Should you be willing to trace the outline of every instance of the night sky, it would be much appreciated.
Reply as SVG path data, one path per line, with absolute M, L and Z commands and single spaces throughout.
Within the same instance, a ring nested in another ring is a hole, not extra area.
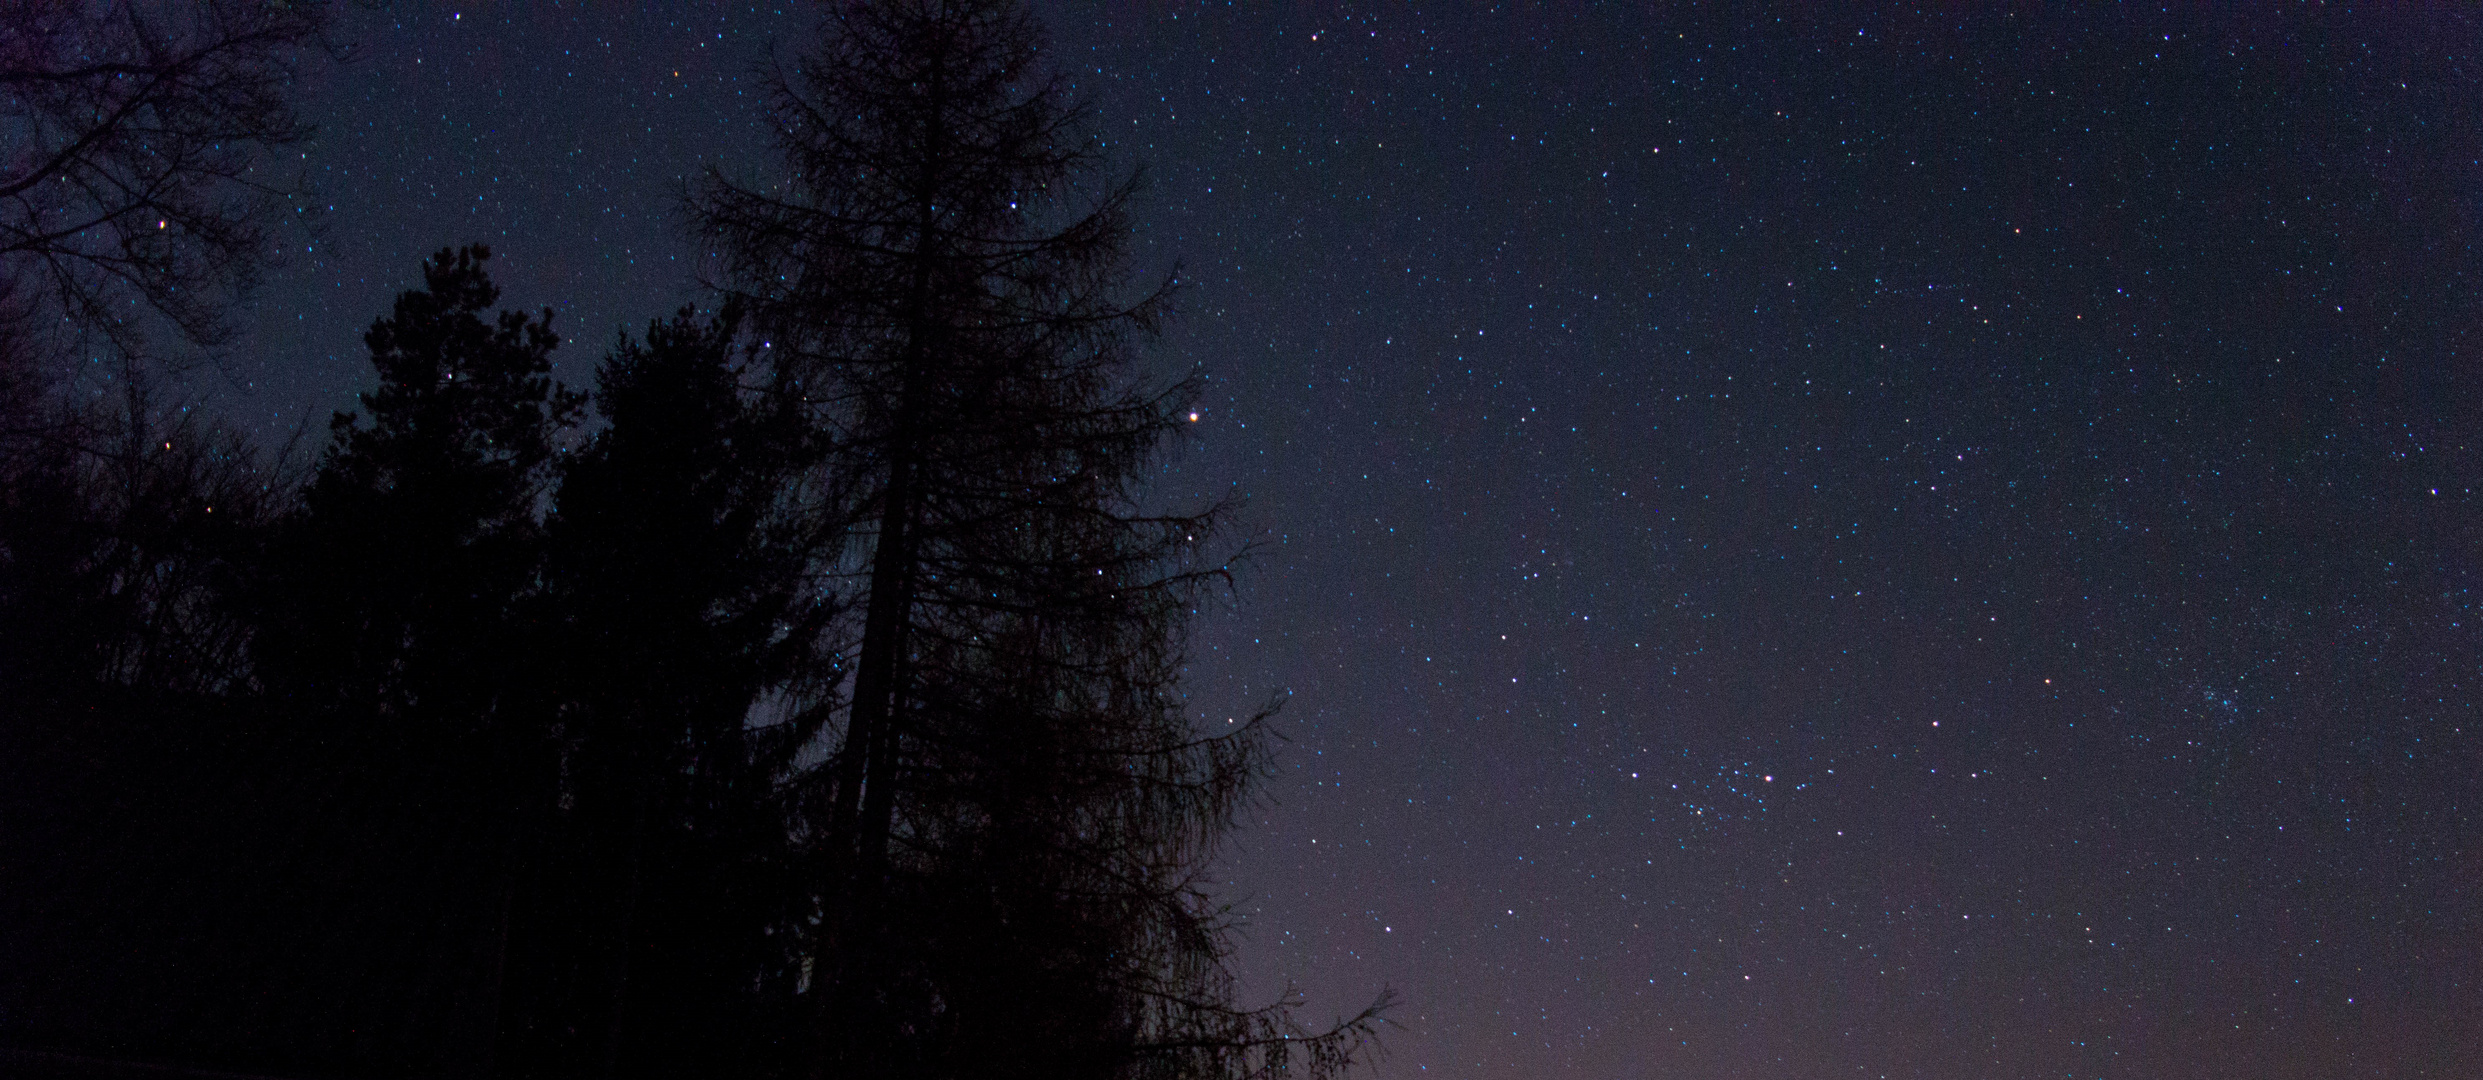
M 2483 442 L 2476 240 L 2483 203 L 2483 25 L 2456 11 L 2266 10 L 2224 22 L 2126 8 L 2079 20 L 1979 10 L 1885 16 L 1646 14 L 1635 6 L 1425 10 L 1054 3 L 1038 7 L 1113 151 L 1149 169 L 1140 272 L 1182 271 L 1185 315 L 1153 357 L 1213 374 L 1193 452 L 1159 486 L 1171 501 L 1242 489 L 1266 549 L 1230 609 L 1203 619 L 1191 690 L 1208 725 L 1279 692 L 1291 744 L 1219 878 L 1249 924 L 1237 962 L 1255 999 L 1298 983 L 1315 1019 L 1403 990 L 1383 1077 L 2465 1077 L 2483 1055 L 2483 712 L 2478 712 Z M 676 181 L 712 161 L 747 179 L 770 175 L 753 65 L 805 37 L 813 12 L 734 4 L 404 5 L 345 14 L 362 56 L 308 88 L 321 137 L 300 162 L 334 209 L 270 281 L 216 398 L 272 438 L 343 405 L 368 377 L 359 336 L 436 248 L 488 241 L 506 304 L 559 310 L 564 378 L 582 384 L 616 331 L 695 300 L 699 256 L 673 215 Z

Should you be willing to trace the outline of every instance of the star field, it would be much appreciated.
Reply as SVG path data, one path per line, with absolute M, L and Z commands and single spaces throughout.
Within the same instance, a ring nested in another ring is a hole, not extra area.
M 1242 490 L 1263 555 L 1195 641 L 1192 697 L 1205 723 L 1282 695 L 1291 744 L 1219 876 L 1248 923 L 1238 962 L 1254 998 L 1300 986 L 1314 1016 L 1357 1008 L 1384 983 L 1406 992 L 1382 1077 L 2297 1077 L 2460 1076 L 2483 1049 L 2478 630 L 2476 213 L 2483 172 L 2477 24 L 2459 12 L 2318 12 L 2226 21 L 2124 9 L 2080 20 L 1973 10 L 1936 15 L 1665 16 L 1619 8 L 1407 10 L 1047 3 L 1058 69 L 1093 100 L 1097 131 L 1149 177 L 1139 273 L 1180 273 L 1183 313 L 1155 354 L 1211 373 L 1191 452 L 1162 478 L 1172 500 Z M 809 15 L 745 5 L 406 5 L 346 16 L 363 53 L 311 93 L 321 138 L 302 163 L 330 203 L 322 233 L 269 282 L 223 400 L 277 432 L 342 404 L 365 376 L 358 336 L 432 249 L 487 241 L 507 304 L 560 311 L 564 377 L 581 382 L 614 332 L 700 296 L 672 185 L 710 163 L 749 177 L 770 169 L 751 71 L 771 41 L 796 43 Z

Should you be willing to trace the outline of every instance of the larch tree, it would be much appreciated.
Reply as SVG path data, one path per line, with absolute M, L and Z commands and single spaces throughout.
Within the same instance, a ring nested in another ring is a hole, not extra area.
M 1134 178 L 1095 184 L 1106 163 L 1083 106 L 1040 68 L 1040 32 L 1020 4 L 990 0 L 902 0 L 835 5 L 818 48 L 776 77 L 771 103 L 784 177 L 762 185 L 712 175 L 692 193 L 692 212 L 775 371 L 776 390 L 801 403 L 815 466 L 812 504 L 832 527 L 813 557 L 857 613 L 821 638 L 801 709 L 830 716 L 825 757 L 798 781 L 815 794 L 815 812 L 798 824 L 819 868 L 808 954 L 813 1076 L 1232 1076 L 1339 1073 L 1369 1046 L 1383 1003 L 1322 1032 L 1301 1028 L 1286 1002 L 1260 1009 L 1234 1005 L 1226 924 L 1200 878 L 1265 766 L 1266 717 L 1208 732 L 1190 717 L 1179 685 L 1186 615 L 1228 568 L 1212 551 L 1230 505 L 1157 513 L 1146 490 L 1199 387 L 1196 376 L 1150 385 L 1137 349 L 1166 316 L 1170 287 L 1132 291 L 1128 252 Z

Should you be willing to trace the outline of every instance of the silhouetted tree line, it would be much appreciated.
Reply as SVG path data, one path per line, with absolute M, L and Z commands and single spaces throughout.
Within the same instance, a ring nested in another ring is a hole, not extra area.
M 684 310 L 611 348 L 588 396 L 553 382 L 550 312 L 501 311 L 483 247 L 440 251 L 366 336 L 375 379 L 311 461 L 273 453 L 152 397 L 144 353 L 220 326 L 184 285 L 246 279 L 233 240 L 272 210 L 236 210 L 228 231 L 160 229 L 162 279 L 74 273 L 101 238 L 56 238 L 54 254 L 0 251 L 11 303 L 0 324 L 0 1040 L 87 1054 L 320 1076 L 1219 1077 L 1337 1074 L 1368 1044 L 1380 1006 L 1322 1030 L 1234 1001 L 1227 920 L 1200 880 L 1267 761 L 1266 715 L 1207 731 L 1183 707 L 1183 626 L 1235 557 L 1217 546 L 1229 506 L 1161 512 L 1144 485 L 1173 443 L 1197 381 L 1146 382 L 1134 351 L 1165 315 L 1169 289 L 1128 289 L 1129 181 L 1107 182 L 1081 107 L 1038 72 L 1039 31 L 1014 2 L 910 0 L 835 5 L 818 48 L 777 73 L 770 106 L 786 168 L 763 181 L 710 174 L 685 199 L 718 268 L 716 310 Z M 285 51 L 322 43 L 316 6 L 202 3 L 187 22 L 116 4 L 67 5 L 75 19 L 0 26 L 0 84 L 20 111 L 51 107 L 19 89 L 87 78 L 50 148 L 10 149 L 9 165 L 71 159 L 150 111 L 117 54 L 177 70 L 187 49 L 262 57 L 219 76 L 265 90 L 290 78 Z M 234 145 L 278 146 L 300 133 L 280 96 L 240 95 L 260 111 Z M 81 351 L 118 358 L 110 395 L 44 377 Z M 116 218 L 120 229 L 242 173 L 218 157 L 217 173 Z

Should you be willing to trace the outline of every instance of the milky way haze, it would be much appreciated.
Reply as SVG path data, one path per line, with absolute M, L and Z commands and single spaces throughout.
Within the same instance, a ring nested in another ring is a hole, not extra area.
M 2476 22 L 2460 14 L 2326 14 L 2218 22 L 2140 12 L 2081 21 L 1971 14 L 1733 19 L 1614 10 L 1058 4 L 1038 8 L 1112 148 L 1151 177 L 1140 233 L 1150 274 L 1182 266 L 1185 317 L 1159 345 L 1164 365 L 1204 364 L 1215 380 L 1168 498 L 1244 490 L 1269 552 L 1197 640 L 1192 692 L 1209 721 L 1283 692 L 1292 744 L 1223 875 L 1249 924 L 1241 964 L 1261 997 L 1298 982 L 1321 1015 L 1394 984 L 1407 994 L 1382 1077 L 2300 1077 L 2464 1075 L 2483 1048 L 2477 745 L 2479 376 L 2472 359 L 2483 100 Z M 368 376 L 358 337 L 433 249 L 487 241 L 508 304 L 558 309 L 564 376 L 579 384 L 616 332 L 700 297 L 674 185 L 710 163 L 756 178 L 769 168 L 753 65 L 808 32 L 810 12 L 734 5 L 404 5 L 346 14 L 362 56 L 310 88 L 311 174 L 335 208 L 264 294 L 224 400 L 274 434 L 343 405 Z

